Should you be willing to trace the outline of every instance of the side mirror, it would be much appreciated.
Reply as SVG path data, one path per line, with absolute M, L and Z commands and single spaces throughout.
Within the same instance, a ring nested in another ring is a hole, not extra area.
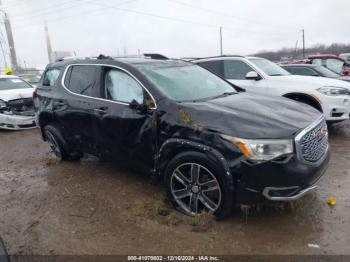
M 252 72 L 248 72 L 245 77 L 247 80 L 253 80 L 257 81 L 262 79 L 261 78 L 255 71 L 250 71 Z
M 129 105 L 129 106 L 131 109 L 136 111 L 141 114 L 145 114 L 147 111 L 147 106 L 144 104 L 142 104 L 138 103 L 134 98 Z

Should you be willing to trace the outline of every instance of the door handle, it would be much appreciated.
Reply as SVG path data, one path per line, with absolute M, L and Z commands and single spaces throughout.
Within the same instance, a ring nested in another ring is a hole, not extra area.
M 109 108 L 96 108 L 95 107 L 94 112 L 99 115 L 103 115 L 107 114 L 107 109 Z
M 66 106 L 66 103 L 64 101 L 60 100 L 56 101 L 53 103 L 53 108 L 56 109 Z

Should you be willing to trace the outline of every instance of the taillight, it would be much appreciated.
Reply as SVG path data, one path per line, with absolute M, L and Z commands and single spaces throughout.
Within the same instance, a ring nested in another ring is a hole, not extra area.
M 37 96 L 37 90 L 35 87 L 32 95 L 33 98 L 36 98 Z

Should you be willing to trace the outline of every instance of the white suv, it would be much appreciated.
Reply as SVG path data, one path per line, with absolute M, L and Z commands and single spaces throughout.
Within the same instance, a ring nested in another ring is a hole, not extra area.
M 328 122 L 338 122 L 343 121 L 349 118 L 350 108 L 350 83 L 334 79 L 292 75 L 282 68 L 270 61 L 262 58 L 254 57 L 228 56 L 216 57 L 195 60 L 191 61 L 213 72 L 240 87 L 244 88 L 248 91 L 272 95 L 282 96 L 308 104 L 323 112 Z

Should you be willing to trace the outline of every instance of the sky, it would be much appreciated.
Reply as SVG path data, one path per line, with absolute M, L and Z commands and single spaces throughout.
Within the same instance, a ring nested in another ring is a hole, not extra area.
M 222 27 L 223 45 L 223 54 L 249 55 L 262 50 L 275 50 L 284 47 L 294 47 L 297 40 L 299 49 L 302 43 L 302 29 L 305 29 L 306 46 L 322 43 L 329 44 L 336 42 L 341 43 L 350 43 L 349 13 L 350 7 L 350 0 L 203 0 L 55 0 L 2 0 L 1 9 L 7 12 L 11 21 L 18 60 L 22 66 L 25 62 L 28 67 L 44 68 L 48 62 L 44 29 L 45 20 L 48 26 L 53 51 L 74 51 L 78 56 L 117 55 L 144 53 L 160 53 L 169 57 L 197 57 L 220 55 L 220 27 Z M 5 33 L 4 28 L 0 26 L 3 35 Z M 0 64 L 4 63 L 1 55 Z

